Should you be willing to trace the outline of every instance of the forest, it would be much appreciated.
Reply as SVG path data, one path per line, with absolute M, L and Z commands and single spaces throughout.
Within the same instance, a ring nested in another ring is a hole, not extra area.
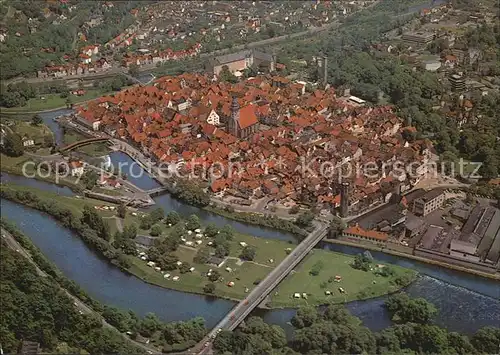
M 39 276 L 36 272 L 34 266 L 11 249 L 2 240 L 0 265 L 2 272 L 0 277 L 2 304 L 0 331 L 0 340 L 5 353 L 16 352 L 21 340 L 35 341 L 40 343 L 44 351 L 63 354 L 76 353 L 108 354 L 112 353 L 137 354 L 144 352 L 117 332 L 131 332 L 131 339 L 149 339 L 164 352 L 180 351 L 192 346 L 202 339 L 206 332 L 203 318 L 194 318 L 188 321 L 181 322 L 163 323 L 155 314 L 148 314 L 142 319 L 132 312 L 101 304 L 89 296 L 77 285 L 65 277 L 14 225 L 2 218 L 0 225 L 12 235 L 28 251 L 37 265 L 48 277 Z M 99 316 L 79 313 L 63 288 L 91 307 Z M 103 328 L 100 316 L 117 329 Z
M 145 5 L 145 1 L 126 1 L 114 2 L 112 8 L 104 10 L 100 1 L 81 1 L 76 4 L 66 5 L 62 2 L 28 1 L 19 1 L 10 0 L 1 2 L 0 13 L 4 23 L 9 29 L 7 39 L 0 46 L 0 60 L 2 67 L 0 74 L 0 79 L 7 79 L 22 75 L 34 76 L 36 72 L 51 63 L 54 65 L 63 64 L 62 58 L 65 54 L 76 57 L 79 45 L 92 44 L 96 43 L 103 44 L 115 37 L 128 27 L 135 23 L 136 19 L 130 14 L 130 10 L 136 7 Z M 102 16 L 102 22 L 97 26 L 88 29 L 84 26 L 86 21 L 96 16 Z M 86 40 L 82 40 L 81 34 L 85 35 Z
M 34 267 L 24 258 L 18 256 L 17 252 L 9 248 L 2 239 L 0 255 L 2 273 L 0 277 L 1 286 L 2 304 L 0 334 L 3 351 L 9 353 L 17 353 L 21 340 L 37 341 L 44 350 L 59 354 L 70 353 L 90 353 L 94 354 L 109 353 L 135 354 L 143 352 L 127 342 L 115 331 L 103 327 L 101 320 L 93 315 L 80 314 L 69 297 L 51 278 L 38 276 Z
M 237 355 L 284 354 L 288 355 L 303 354 L 386 354 L 492 354 L 498 351 L 500 343 L 500 328 L 489 327 L 481 328 L 471 337 L 452 332 L 433 324 L 432 319 L 437 313 L 436 308 L 425 300 L 420 298 L 413 299 L 402 293 L 390 297 L 384 304 L 392 318 L 394 325 L 376 333 L 363 326 L 360 319 L 351 315 L 344 306 L 330 305 L 320 312 L 315 307 L 304 307 L 299 309 L 291 321 L 294 328 L 294 336 L 288 343 L 284 331 L 280 326 L 265 324 L 261 318 L 251 317 L 234 332 L 221 332 L 214 342 L 214 346 L 218 354 Z

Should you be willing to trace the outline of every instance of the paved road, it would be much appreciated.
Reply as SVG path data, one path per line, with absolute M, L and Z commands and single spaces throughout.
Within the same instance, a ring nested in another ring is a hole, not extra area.
M 104 327 L 115 330 L 117 332 L 125 339 L 129 341 L 138 347 L 144 350 L 149 353 L 154 354 L 161 354 L 161 353 L 141 343 L 135 341 L 129 338 L 126 334 L 122 333 L 117 329 L 113 326 L 105 321 L 100 314 L 92 309 L 75 296 L 70 293 L 65 289 L 62 290 L 72 299 L 77 310 L 82 314 L 92 314 L 101 320 Z M 31 257 L 30 253 L 21 246 L 14 237 L 14 236 L 5 229 L 1 228 L 1 233 L 2 239 L 6 242 L 9 247 L 17 252 L 24 257 L 31 263 L 35 266 L 37 274 L 42 277 L 47 277 L 48 275 L 42 270 L 41 270 Z
M 211 345 L 213 340 L 220 330 L 226 330 L 232 331 L 247 317 L 249 313 L 255 309 L 268 295 L 297 265 L 314 247 L 326 234 L 328 229 L 328 225 L 315 221 L 315 230 L 311 233 L 294 249 L 292 253 L 285 258 L 269 275 L 254 288 L 248 296 L 234 307 L 213 329 L 192 351 L 201 354 L 207 354 L 211 352 Z

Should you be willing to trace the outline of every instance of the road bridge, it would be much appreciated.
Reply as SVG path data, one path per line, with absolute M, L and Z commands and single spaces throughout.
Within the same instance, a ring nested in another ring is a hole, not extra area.
M 199 354 L 208 354 L 211 350 L 212 341 L 221 330 L 233 331 L 271 292 L 299 263 L 316 245 L 320 241 L 324 238 L 328 230 L 328 225 L 320 222 L 314 221 L 315 229 L 275 268 L 271 272 L 270 274 L 253 289 L 248 296 L 234 307 L 208 334 L 193 350 Z

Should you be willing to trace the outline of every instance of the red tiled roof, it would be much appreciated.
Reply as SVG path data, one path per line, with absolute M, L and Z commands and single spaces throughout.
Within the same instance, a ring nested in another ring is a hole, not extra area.
M 350 227 L 345 230 L 345 233 L 355 235 L 357 236 L 371 238 L 386 241 L 388 238 L 388 234 L 372 230 L 366 230 L 356 225 L 357 226 Z
M 243 129 L 251 126 L 258 123 L 258 121 L 257 117 L 255 113 L 255 106 L 251 104 L 240 109 L 240 113 L 239 122 L 240 128 Z

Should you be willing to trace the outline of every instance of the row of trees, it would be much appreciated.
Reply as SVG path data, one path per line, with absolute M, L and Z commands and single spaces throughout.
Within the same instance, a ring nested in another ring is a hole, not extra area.
M 436 313 L 436 307 L 422 299 L 411 299 L 405 294 L 390 297 L 386 303 L 389 313 L 394 316 L 395 325 L 385 329 L 378 333 L 374 333 L 362 325 L 360 319 L 351 315 L 347 309 L 341 306 L 330 305 L 323 312 L 309 306 L 300 308 L 292 319 L 291 323 L 295 329 L 293 338 L 287 345 L 283 330 L 279 327 L 266 324 L 260 318 L 252 317 L 234 332 L 222 332 L 213 342 L 217 353 L 250 354 L 278 353 L 283 354 L 439 354 L 489 354 L 496 353 L 500 344 L 500 328 L 486 327 L 479 330 L 470 338 L 455 332 L 450 332 L 431 323 L 431 319 Z
M 103 306 L 91 298 L 73 282 L 68 280 L 49 262 L 31 242 L 10 223 L 1 219 L 1 226 L 10 232 L 30 253 L 33 259 L 40 268 L 52 277 L 46 278 L 37 276 L 33 266 L 23 258 L 16 257 L 16 262 L 23 266 L 13 265 L 3 254 L 11 252 L 8 247 L 2 243 L 1 253 L 2 273 L 1 278 L 2 288 L 5 292 L 2 297 L 2 324 L 0 328 L 3 349 L 15 353 L 20 340 L 28 340 L 40 342 L 45 351 L 60 353 L 80 353 L 82 349 L 91 353 L 142 353 L 112 330 L 102 328 L 101 320 L 93 316 L 79 314 L 73 306 L 73 301 L 59 288 L 58 284 L 66 289 L 96 310 L 112 325 L 122 332 L 132 332 L 132 338 L 136 339 L 139 335 L 143 337 L 154 338 L 159 346 L 163 347 L 164 352 L 183 350 L 192 346 L 203 338 L 206 331 L 203 318 L 196 318 L 185 322 L 163 323 L 152 313 L 141 319 L 131 311 L 124 311 L 113 307 Z M 23 291 L 27 290 L 28 301 L 9 292 L 14 290 L 8 287 L 4 289 L 4 284 L 14 280 L 11 271 L 16 274 Z M 50 316 L 47 312 L 50 307 L 70 318 L 84 318 L 84 323 L 92 326 L 87 335 L 87 326 L 77 324 L 74 328 L 58 315 Z M 122 233 L 117 233 L 122 240 L 132 241 L 136 232 L 135 226 L 126 226 Z M 44 286 L 46 282 L 51 296 L 44 300 Z M 102 223 L 94 220 L 90 225 L 97 226 Z M 72 333 L 77 330 L 81 332 L 77 337 Z M 26 288 L 29 283 L 35 284 L 28 289 Z M 133 243 L 133 253 L 135 253 L 135 243 Z M 31 310 L 24 310 L 27 306 Z M 25 275 L 24 270 L 29 270 Z M 66 308 L 68 302 L 70 307 Z M 114 243 L 118 243 L 116 238 Z
M 36 209 L 52 216 L 60 222 L 64 226 L 79 234 L 82 239 L 91 247 L 96 250 L 110 261 L 123 268 L 129 267 L 130 263 L 122 250 L 117 249 L 109 243 L 110 237 L 109 226 L 95 210 L 85 205 L 82 216 L 77 216 L 69 209 L 59 204 L 56 200 L 44 199 L 39 198 L 37 194 L 29 191 L 16 191 L 3 186 L 0 191 L 0 196 L 7 199 Z
M 40 343 L 45 352 L 60 354 L 75 353 L 110 353 L 139 354 L 144 352 L 123 339 L 121 335 L 110 329 L 104 328 L 100 319 L 92 314 L 79 314 L 73 305 L 72 301 L 60 287 L 50 278 L 38 276 L 34 267 L 24 258 L 8 247 L 2 239 L 0 251 L 0 261 L 2 272 L 0 276 L 0 281 L 2 289 L 2 318 L 0 329 L 3 351 L 10 353 L 17 353 L 21 340 L 28 340 Z
M 210 196 L 197 184 L 193 182 L 184 180 L 179 180 L 173 188 L 171 192 L 174 197 L 180 200 L 184 201 L 189 204 L 201 207 L 209 206 L 210 202 Z

